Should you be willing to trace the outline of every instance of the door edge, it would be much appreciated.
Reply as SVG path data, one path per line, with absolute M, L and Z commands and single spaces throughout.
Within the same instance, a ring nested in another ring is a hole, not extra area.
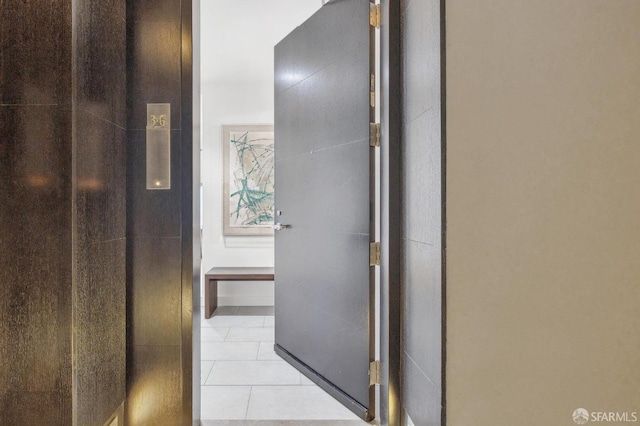
M 316 384 L 334 398 L 359 417 L 365 421 L 370 422 L 374 419 L 375 414 L 344 392 L 335 386 L 321 375 L 283 348 L 279 344 L 274 344 L 274 349 L 277 354 L 292 365 L 309 379 Z

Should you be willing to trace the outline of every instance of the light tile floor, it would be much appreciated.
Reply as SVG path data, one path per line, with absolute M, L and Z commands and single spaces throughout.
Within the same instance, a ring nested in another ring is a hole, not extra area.
M 202 417 L 204 425 L 249 424 L 253 425 L 298 424 L 308 424 L 345 425 L 366 425 L 364 422 L 278 356 L 273 349 L 274 341 L 273 307 L 219 307 L 212 319 L 202 319 L 201 365 Z

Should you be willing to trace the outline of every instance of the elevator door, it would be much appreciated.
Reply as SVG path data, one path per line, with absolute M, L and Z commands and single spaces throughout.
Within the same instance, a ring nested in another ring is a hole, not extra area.
M 326 4 L 315 14 L 275 46 L 275 192 L 276 214 L 275 253 L 275 351 L 363 419 L 370 420 L 374 417 L 374 387 L 370 385 L 369 368 L 374 356 L 374 269 L 370 264 L 370 243 L 374 240 L 373 177 L 374 148 L 370 144 L 370 124 L 375 117 L 372 103 L 374 29 L 370 24 L 371 3 L 367 0 L 333 0 Z

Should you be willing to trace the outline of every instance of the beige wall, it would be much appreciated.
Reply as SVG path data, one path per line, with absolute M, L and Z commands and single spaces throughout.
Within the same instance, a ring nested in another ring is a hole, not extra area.
M 640 419 L 640 0 L 491 0 L 452 0 L 447 3 L 447 173 L 447 424 L 451 426 L 542 425 L 572 425 L 571 413 L 580 406 L 590 411 L 637 411 Z

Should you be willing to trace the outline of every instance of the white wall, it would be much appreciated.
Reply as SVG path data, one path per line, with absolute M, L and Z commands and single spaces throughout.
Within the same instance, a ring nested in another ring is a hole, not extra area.
M 203 274 L 213 266 L 274 266 L 273 237 L 222 237 L 222 124 L 272 124 L 274 120 L 273 71 L 273 47 L 292 30 L 315 12 L 321 5 L 321 0 L 274 0 L 267 2 L 255 0 L 203 0 L 201 4 L 201 40 L 202 46 L 201 83 L 203 106 L 202 133 L 203 233 Z M 219 285 L 219 305 L 273 305 L 273 284 L 266 282 L 245 282 L 223 283 Z
M 273 122 L 273 93 L 271 85 L 257 83 L 249 84 L 220 84 L 204 83 L 202 87 L 204 120 L 203 127 L 202 177 L 203 187 L 203 269 L 204 273 L 214 266 L 273 266 L 274 257 L 273 244 L 273 237 L 223 237 L 222 232 L 222 150 L 222 124 L 260 124 Z M 266 282 L 247 283 L 237 282 L 228 284 L 223 282 L 219 287 L 219 305 L 273 305 L 273 284 Z

